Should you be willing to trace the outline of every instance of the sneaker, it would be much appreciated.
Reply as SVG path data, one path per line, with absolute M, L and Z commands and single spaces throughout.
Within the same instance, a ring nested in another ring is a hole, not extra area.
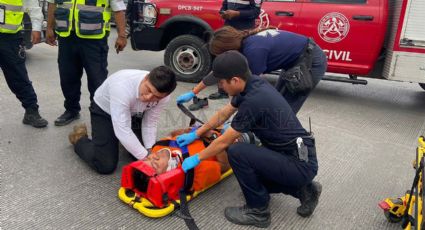
M 224 214 L 227 220 L 235 224 L 242 225 L 252 225 L 261 228 L 267 228 L 271 223 L 271 217 L 270 212 L 268 206 L 267 206 L 263 208 L 249 208 L 247 205 L 240 207 L 227 207 L 225 208 L 225 212 Z
M 224 92 L 219 91 L 211 94 L 210 94 L 208 98 L 212 100 L 224 99 L 229 98 L 228 94 Z
M 193 100 L 193 104 L 188 107 L 190 109 L 188 110 L 194 111 L 207 107 L 208 107 L 208 99 L 206 98 L 200 99 L 202 98 L 194 97 Z
M 36 128 L 42 128 L 47 126 L 48 125 L 48 121 L 41 117 L 39 113 L 38 109 L 33 109 L 30 108 L 26 109 L 23 120 L 23 124 L 30 125 Z
M 321 193 L 322 189 L 322 185 L 318 182 L 314 181 L 301 188 L 299 198 L 301 204 L 302 205 L 297 208 L 297 212 L 300 216 L 304 217 L 308 217 L 312 215 L 318 203 Z
M 85 124 L 83 124 L 85 123 L 74 126 L 73 130 L 69 135 L 69 140 L 72 145 L 75 145 L 79 139 L 80 140 L 83 137 L 88 137 L 87 130 L 87 128 Z
M 56 126 L 63 126 L 68 124 L 75 120 L 79 119 L 80 118 L 80 114 L 77 112 L 78 113 L 74 113 L 67 111 L 65 111 L 62 115 L 57 118 L 54 123 L 55 123 Z

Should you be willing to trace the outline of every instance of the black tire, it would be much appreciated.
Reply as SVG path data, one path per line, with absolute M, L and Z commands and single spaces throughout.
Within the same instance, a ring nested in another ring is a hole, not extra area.
M 164 60 L 165 64 L 173 70 L 176 74 L 177 80 L 195 83 L 200 81 L 211 71 L 211 66 L 212 58 L 204 41 L 198 37 L 191 35 L 182 35 L 175 38 L 167 45 L 164 56 Z
M 425 90 L 425 83 L 418 83 L 421 88 Z

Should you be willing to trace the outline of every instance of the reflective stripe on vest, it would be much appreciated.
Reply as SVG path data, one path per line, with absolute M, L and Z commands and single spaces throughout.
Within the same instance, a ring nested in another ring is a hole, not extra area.
M 23 9 L 23 5 L 22 0 L 0 0 L 0 6 L 5 9 L 4 10 L 4 24 L 0 24 L 0 33 L 3 33 L 14 34 L 21 30 L 22 28 L 22 23 L 24 14 Z
M 109 3 L 109 0 L 96 0 L 96 6 L 90 5 L 85 5 L 86 0 L 71 0 L 61 4 L 57 4 L 57 8 L 55 12 L 56 27 L 55 32 L 61 37 L 67 37 L 70 35 L 72 28 L 74 28 L 76 35 L 81 38 L 92 39 L 102 39 L 110 29 L 109 21 L 111 17 L 111 11 Z

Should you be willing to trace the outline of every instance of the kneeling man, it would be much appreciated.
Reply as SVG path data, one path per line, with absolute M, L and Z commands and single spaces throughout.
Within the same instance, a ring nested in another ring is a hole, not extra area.
M 310 216 L 316 208 L 321 191 L 321 185 L 313 180 L 318 170 L 314 139 L 303 127 L 288 103 L 275 88 L 263 79 L 250 73 L 247 61 L 243 55 L 236 51 L 227 51 L 216 57 L 212 67 L 214 77 L 218 78 L 220 87 L 233 97 L 230 103 L 217 112 L 211 119 L 197 130 L 187 134 L 180 135 L 177 139 L 178 145 L 186 145 L 218 126 L 235 114 L 230 126 L 223 135 L 214 140 L 208 147 L 199 153 L 185 159 L 182 165 L 184 172 L 201 164 L 199 163 L 227 149 L 228 160 L 243 192 L 247 204 L 242 207 L 226 207 L 224 216 L 233 223 L 243 225 L 253 225 L 259 227 L 268 227 L 272 221 L 269 209 L 270 193 L 284 193 L 299 199 L 301 205 L 297 208 L 297 213 L 304 217 Z M 242 133 L 252 132 L 260 139 L 262 146 L 246 143 L 234 142 Z
M 78 156 L 89 164 L 88 165 L 101 174 L 107 174 L 111 173 L 116 169 L 118 161 L 119 141 L 136 159 L 143 159 L 148 155 L 148 151 L 156 141 L 157 126 L 160 115 L 170 98 L 170 95 L 176 87 L 176 81 L 175 74 L 168 68 L 163 65 L 152 70 L 151 72 L 139 70 L 122 70 L 115 73 L 108 77 L 96 91 L 94 97 L 94 101 L 90 106 L 92 133 L 92 139 L 88 139 L 87 130 L 84 124 L 74 127 L 74 131 L 69 136 L 70 142 L 74 145 L 74 149 Z M 143 146 L 140 142 L 132 130 L 132 115 L 143 113 L 142 126 L 142 134 Z

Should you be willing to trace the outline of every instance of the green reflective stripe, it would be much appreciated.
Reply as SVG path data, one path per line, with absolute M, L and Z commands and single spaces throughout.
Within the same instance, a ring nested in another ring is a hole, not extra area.
M 81 4 L 77 5 L 77 8 L 80 10 L 88 11 L 93 12 L 100 12 L 100 13 L 104 12 L 104 7 L 99 7 L 88 5 L 79 5 Z
M 14 11 L 21 12 L 23 11 L 23 7 L 21 6 L 12 5 L 8 4 L 0 4 L 0 6 L 4 6 L 7 12 L 8 11 Z
M 0 29 L 16 30 L 20 27 L 20 25 L 4 24 L 0 24 Z

